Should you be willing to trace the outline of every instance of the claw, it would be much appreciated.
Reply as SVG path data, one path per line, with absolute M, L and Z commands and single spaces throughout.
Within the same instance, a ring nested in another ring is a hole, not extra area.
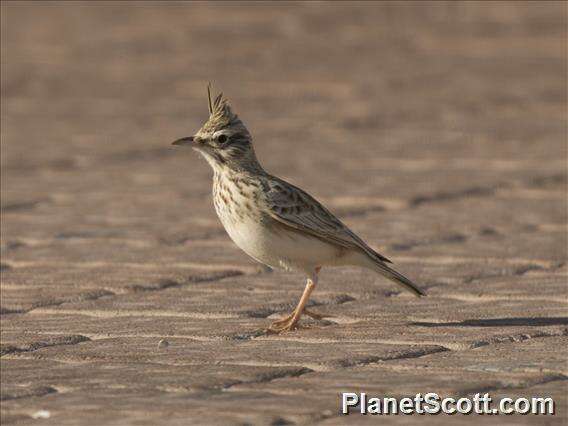
M 294 312 L 282 319 L 277 321 L 274 321 L 266 331 L 269 334 L 279 334 L 283 332 L 290 331 L 296 329 L 298 320 L 294 318 Z
M 290 331 L 294 330 L 298 327 L 295 325 L 293 326 L 288 326 L 280 328 L 276 328 L 271 326 L 265 330 L 266 334 L 270 335 L 271 334 L 281 334 Z

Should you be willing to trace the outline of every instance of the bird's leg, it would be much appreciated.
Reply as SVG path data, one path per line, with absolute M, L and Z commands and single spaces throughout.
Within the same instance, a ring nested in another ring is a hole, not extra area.
M 316 313 L 305 308 L 303 313 L 306 315 L 307 315 L 313 319 L 318 320 L 324 320 L 322 319 L 326 317 L 324 315 Z M 315 275 L 316 283 L 318 278 L 317 276 L 319 273 L 321 269 L 321 266 L 317 266 L 319 267 L 315 268 Z
M 273 322 L 267 331 L 270 332 L 278 333 L 294 329 L 305 310 L 306 305 L 312 292 L 317 284 L 320 267 L 317 267 L 307 280 L 306 286 L 298 304 L 295 310 L 287 317 L 281 320 Z

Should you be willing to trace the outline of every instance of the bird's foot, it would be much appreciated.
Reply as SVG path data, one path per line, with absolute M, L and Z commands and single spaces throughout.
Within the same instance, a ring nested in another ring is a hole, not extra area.
M 290 314 L 284 318 L 280 320 L 274 321 L 266 331 L 269 334 L 279 334 L 284 332 L 291 331 L 298 328 L 299 315 L 296 319 L 295 311 Z M 304 309 L 303 314 L 304 314 L 316 320 L 323 321 L 326 316 Z
M 299 318 L 295 318 L 295 312 L 292 312 L 291 314 L 280 320 L 273 322 L 266 331 L 269 334 L 278 334 L 296 329 Z

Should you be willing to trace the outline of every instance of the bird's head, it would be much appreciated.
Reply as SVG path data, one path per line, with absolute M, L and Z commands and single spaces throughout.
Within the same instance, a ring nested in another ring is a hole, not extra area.
M 209 163 L 215 171 L 221 171 L 229 169 L 242 170 L 259 167 L 252 144 L 252 137 L 244 124 L 233 111 L 228 101 L 221 92 L 212 102 L 210 84 L 207 88 L 209 111 L 209 117 L 207 121 L 195 135 L 176 140 L 173 145 L 191 147 L 200 153 Z

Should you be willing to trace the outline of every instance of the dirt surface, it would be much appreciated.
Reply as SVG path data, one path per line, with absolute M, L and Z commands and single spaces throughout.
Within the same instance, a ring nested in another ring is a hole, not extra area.
M 479 424 L 567 424 L 567 285 L 566 3 L 365 3 L 357 4 L 57 3 L 2 2 L 2 206 L 1 264 L 2 424 L 90 425 L 227 424 Z M 170 147 L 170 141 L 193 133 L 207 117 L 205 85 L 210 80 L 226 94 L 255 137 L 258 156 L 268 170 L 306 189 L 333 210 L 356 232 L 427 290 L 429 297 L 417 300 L 370 272 L 352 268 L 324 270 L 312 302 L 314 311 L 327 315 L 326 321 L 305 320 L 300 330 L 280 336 L 265 336 L 259 331 L 295 305 L 305 284 L 300 274 L 264 270 L 232 244 L 216 218 L 210 197 L 211 171 L 195 154 Z M 341 391 L 364 392 L 376 396 L 411 396 L 421 391 L 456 397 L 489 391 L 493 398 L 551 396 L 556 400 L 556 416 L 339 416 Z

